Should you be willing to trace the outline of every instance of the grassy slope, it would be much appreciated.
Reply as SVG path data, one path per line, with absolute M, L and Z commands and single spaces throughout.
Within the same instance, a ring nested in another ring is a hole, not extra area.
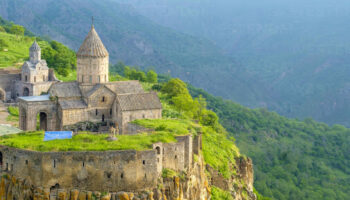
M 17 36 L 12 34 L 1 32 L 0 33 L 0 38 L 6 41 L 8 47 L 5 48 L 9 51 L 0 51 L 0 68 L 13 67 L 21 67 L 22 63 L 29 58 L 29 48 L 33 42 L 34 38 L 26 36 Z M 42 48 L 43 47 L 49 43 L 42 41 L 40 41 L 39 44 Z
M 319 123 L 309 119 L 302 121 L 294 119 L 289 119 L 263 109 L 250 109 L 235 103 L 217 98 L 199 89 L 191 88 L 191 93 L 195 96 L 201 94 L 207 99 L 209 108 L 214 110 L 219 115 L 221 123 L 237 140 L 237 144 L 241 152 L 252 158 L 254 162 L 255 176 L 255 186 L 257 190 L 265 196 L 272 197 L 279 200 L 288 199 L 348 199 L 350 192 L 350 130 L 340 125 L 330 126 L 323 123 Z

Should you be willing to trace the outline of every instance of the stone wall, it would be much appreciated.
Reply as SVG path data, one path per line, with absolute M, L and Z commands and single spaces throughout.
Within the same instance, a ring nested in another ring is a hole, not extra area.
M 133 121 L 137 119 L 157 119 L 162 117 L 162 110 L 160 109 L 154 109 L 152 110 L 144 110 L 126 111 L 122 111 L 118 112 L 117 110 L 118 116 L 118 120 L 121 124 L 120 125 L 120 133 L 127 134 L 131 134 L 127 132 L 128 128 L 128 123 Z
M 78 82 L 85 83 L 104 83 L 108 82 L 109 59 L 108 55 L 107 57 L 98 58 L 82 57 L 77 56 L 77 78 Z
M 36 187 L 53 187 L 58 184 L 60 188 L 71 189 L 76 188 L 93 191 L 120 191 L 124 190 L 131 191 L 145 190 L 156 187 L 158 175 L 156 168 L 156 154 L 155 150 L 143 151 L 116 151 L 94 152 L 38 152 L 21 150 L 0 146 L 0 151 L 3 157 L 3 161 L 2 170 L 14 176 L 23 178 L 29 181 Z
M 1 75 L 0 73 L 0 88 L 1 96 L 0 100 L 4 101 L 8 101 L 11 100 L 12 97 L 16 95 L 15 91 L 14 90 L 15 86 L 14 88 L 15 81 L 19 81 L 20 79 L 20 75 L 19 73 L 15 74 L 6 73 L 2 73 Z

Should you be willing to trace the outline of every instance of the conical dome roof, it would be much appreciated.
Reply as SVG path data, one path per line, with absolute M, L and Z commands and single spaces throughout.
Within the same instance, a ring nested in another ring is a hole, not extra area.
M 94 26 L 92 26 L 90 31 L 85 39 L 83 43 L 80 47 L 77 53 L 77 56 L 84 57 L 105 57 L 109 55 L 100 38 L 94 28 Z
M 36 43 L 36 39 L 32 45 L 29 50 L 32 51 L 40 51 L 41 49 L 37 42 Z

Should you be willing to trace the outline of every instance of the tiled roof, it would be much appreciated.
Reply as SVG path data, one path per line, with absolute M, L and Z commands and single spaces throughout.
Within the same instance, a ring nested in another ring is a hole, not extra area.
M 81 92 L 79 86 L 77 82 L 59 82 L 61 83 L 56 83 L 52 85 L 49 91 L 50 95 L 52 96 L 56 96 L 60 98 L 71 97 L 81 97 Z
M 37 42 L 35 40 L 34 42 L 30 48 L 30 51 L 40 51 L 41 49 Z
M 107 87 L 115 93 L 118 94 L 138 93 L 144 93 L 144 91 L 142 85 L 138 82 L 140 81 L 119 81 L 115 82 L 105 83 L 106 86 Z
M 80 47 L 77 53 L 77 56 L 84 57 L 105 57 L 109 55 L 107 50 L 106 49 L 97 33 L 94 28 L 94 26 L 92 26 L 90 31 L 85 39 L 83 43 Z
M 152 93 L 147 93 L 129 94 L 117 95 L 117 98 L 120 105 L 122 111 L 142 110 L 159 109 L 163 108 L 162 107 L 161 103 L 156 93 L 154 92 L 150 92 Z
M 68 109 L 79 109 L 86 108 L 87 106 L 84 101 L 80 100 L 60 100 L 59 103 L 60 105 L 63 110 Z

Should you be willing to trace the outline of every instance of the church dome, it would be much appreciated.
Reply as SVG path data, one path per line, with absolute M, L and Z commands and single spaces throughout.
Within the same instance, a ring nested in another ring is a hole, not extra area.
M 77 53 L 77 56 L 80 57 L 106 57 L 109 55 L 107 50 L 106 49 L 97 33 L 94 28 L 94 26 L 92 26 L 90 31 L 85 39 L 83 43 L 80 47 Z
M 36 39 L 32 45 L 29 50 L 32 51 L 40 51 L 41 49 L 37 42 L 36 43 Z

